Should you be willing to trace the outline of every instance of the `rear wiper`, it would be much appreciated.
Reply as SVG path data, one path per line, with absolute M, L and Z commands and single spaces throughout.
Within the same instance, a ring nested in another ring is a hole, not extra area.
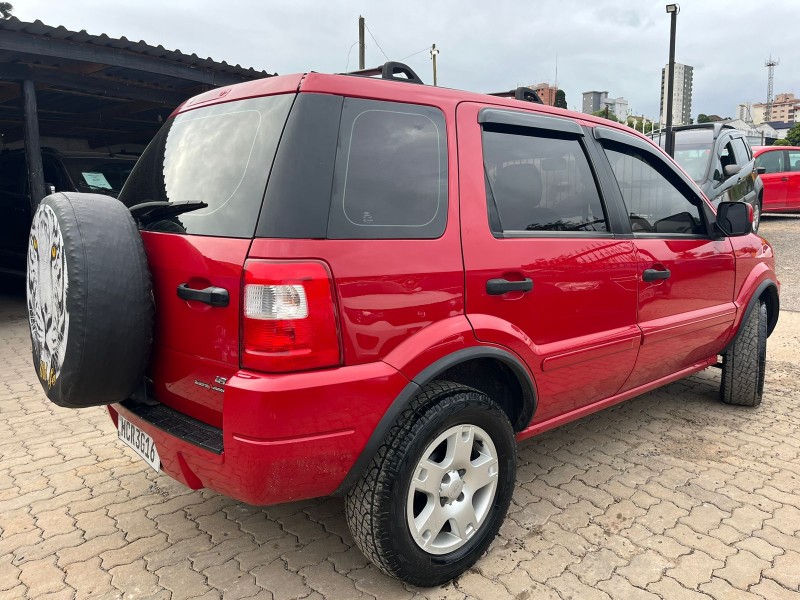
M 155 217 L 168 216 L 172 216 L 188 212 L 207 207 L 207 203 L 200 201 L 182 201 L 178 202 L 156 201 L 147 201 L 131 206 L 129 210 L 134 218 L 149 220 Z

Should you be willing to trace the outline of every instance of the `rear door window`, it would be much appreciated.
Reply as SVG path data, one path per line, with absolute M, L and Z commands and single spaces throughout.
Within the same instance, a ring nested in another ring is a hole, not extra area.
M 212 236 L 245 238 L 253 236 L 270 170 L 281 134 L 295 95 L 277 95 L 213 105 L 186 112 L 170 118 L 145 151 L 127 181 L 119 199 L 128 206 L 151 201 L 181 202 L 186 201 L 203 201 L 209 206 L 170 218 L 169 231 Z
M 447 148 L 444 115 L 437 109 L 423 106 L 345 98 L 343 105 L 327 237 L 336 239 L 413 238 L 437 238 L 444 232 L 447 218 Z
M 785 170 L 795 172 L 800 172 L 800 151 L 788 151 L 788 164 Z
M 595 180 L 582 146 L 577 138 L 565 139 L 543 133 L 497 130 L 487 127 L 483 133 L 483 149 L 490 225 L 494 233 L 510 234 L 522 232 L 608 232 L 607 221 Z

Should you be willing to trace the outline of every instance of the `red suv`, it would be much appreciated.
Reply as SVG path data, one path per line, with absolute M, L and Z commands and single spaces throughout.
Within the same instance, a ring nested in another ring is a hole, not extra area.
M 592 117 L 520 100 L 424 86 L 404 65 L 386 64 L 378 77 L 310 73 L 276 77 L 207 92 L 178 108 L 140 159 L 118 199 L 76 193 L 51 195 L 41 203 L 32 226 L 28 258 L 28 297 L 35 366 L 49 398 L 63 407 L 106 405 L 122 439 L 150 464 L 194 489 L 207 487 L 257 506 L 331 494 L 345 495 L 347 519 L 358 547 L 387 574 L 426 587 L 449 580 L 473 564 L 494 538 L 505 516 L 514 486 L 517 442 L 711 366 L 721 366 L 723 402 L 756 406 L 762 397 L 766 341 L 779 316 L 778 286 L 770 244 L 751 233 L 753 210 L 741 202 L 721 202 L 716 212 L 695 185 L 658 147 L 629 128 Z

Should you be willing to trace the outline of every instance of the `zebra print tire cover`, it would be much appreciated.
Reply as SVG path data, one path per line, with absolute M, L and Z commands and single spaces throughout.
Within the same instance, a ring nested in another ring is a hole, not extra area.
M 44 198 L 34 214 L 29 238 L 26 288 L 34 367 L 47 397 L 60 407 L 77 408 L 109 404 L 127 399 L 141 383 L 149 357 L 153 324 L 153 300 L 150 275 L 142 240 L 137 227 L 127 208 L 116 199 L 98 194 L 58 193 Z

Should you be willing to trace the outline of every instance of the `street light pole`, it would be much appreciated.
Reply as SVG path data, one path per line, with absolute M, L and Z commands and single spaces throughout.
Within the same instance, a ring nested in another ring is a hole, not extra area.
M 674 140 L 672 123 L 673 119 L 674 72 L 675 56 L 676 22 L 680 8 L 678 4 L 670 4 L 666 6 L 666 12 L 671 15 L 670 38 L 667 91 L 666 98 L 666 151 L 669 156 L 674 157 Z
M 437 49 L 435 44 L 432 45 L 430 52 L 431 57 L 432 61 L 433 73 L 433 86 L 437 86 L 437 55 L 439 54 L 439 50 Z

